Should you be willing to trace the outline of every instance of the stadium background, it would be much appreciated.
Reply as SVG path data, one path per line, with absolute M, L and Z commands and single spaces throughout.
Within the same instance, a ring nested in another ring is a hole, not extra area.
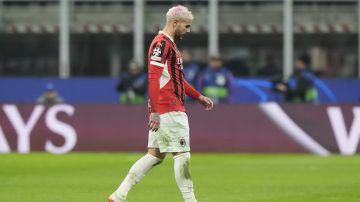
M 115 90 L 119 77 L 124 71 L 129 61 L 134 60 L 146 68 L 146 57 L 148 45 L 165 21 L 164 14 L 171 5 L 182 4 L 187 5 L 196 17 L 191 32 L 179 45 L 180 49 L 189 49 L 194 59 L 202 68 L 207 64 L 209 55 L 221 54 L 226 65 L 236 75 L 236 103 L 216 105 L 213 112 L 204 112 L 200 106 L 191 103 L 187 105 L 191 129 L 194 167 L 193 171 L 198 177 L 199 196 L 202 201 L 357 201 L 360 177 L 359 173 L 360 163 L 358 159 L 360 134 L 360 2 L 356 0 L 211 0 L 189 1 L 114 0 L 0 0 L 0 154 L 0 201 L 21 201 L 25 196 L 30 201 L 103 201 L 140 154 L 132 152 L 146 152 L 147 120 L 145 105 L 119 105 L 119 94 Z M 318 104 L 289 104 L 271 90 L 272 81 L 276 79 L 287 79 L 293 71 L 294 58 L 305 52 L 312 57 L 311 65 L 318 77 L 316 84 L 319 94 Z M 169 162 L 145 181 L 132 196 L 133 201 L 181 201 L 175 188 L 169 190 L 167 181 L 159 182 L 157 177 L 171 178 L 171 172 L 167 170 Z M 64 104 L 50 106 L 36 105 L 36 99 L 51 82 L 65 100 Z M 260 75 L 259 71 L 265 66 L 268 57 L 272 58 L 278 71 L 271 75 Z M 223 182 L 227 189 L 208 181 L 209 177 Z M 164 200 L 158 200 L 157 195 L 158 188 L 164 189 Z M 86 177 L 90 175 L 98 176 L 92 182 Z M 45 153 L 65 154 L 57 157 Z M 342 157 L 337 155 L 354 155 L 354 157 Z M 324 159 L 313 155 L 330 156 Z M 24 153 L 29 154 L 24 156 L 12 153 Z M 36 188 L 35 183 L 43 184 Z M 44 185 L 51 184 L 51 188 Z

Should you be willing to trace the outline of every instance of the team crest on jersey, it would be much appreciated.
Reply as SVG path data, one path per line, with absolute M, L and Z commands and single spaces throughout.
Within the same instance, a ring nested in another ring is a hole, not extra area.
M 182 147 L 186 146 L 186 141 L 183 137 L 182 139 L 181 137 L 180 144 Z

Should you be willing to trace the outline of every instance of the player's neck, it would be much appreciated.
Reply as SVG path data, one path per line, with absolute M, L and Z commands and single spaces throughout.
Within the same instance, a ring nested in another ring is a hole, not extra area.
M 170 28 L 167 26 L 166 25 L 162 31 L 164 33 L 171 37 L 171 39 L 174 39 L 174 31 Z

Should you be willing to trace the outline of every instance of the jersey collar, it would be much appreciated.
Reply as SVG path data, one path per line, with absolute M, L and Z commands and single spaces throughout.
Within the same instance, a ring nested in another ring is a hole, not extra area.
M 169 35 L 162 31 L 159 31 L 159 34 L 162 34 L 169 38 L 173 43 L 174 43 L 174 42 L 173 38 L 169 36 Z

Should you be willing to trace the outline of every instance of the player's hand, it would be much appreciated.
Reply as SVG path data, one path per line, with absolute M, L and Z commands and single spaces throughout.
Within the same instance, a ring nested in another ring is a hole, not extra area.
M 205 107 L 205 110 L 210 110 L 212 109 L 214 105 L 213 101 L 209 98 L 202 95 L 200 95 L 198 99 L 198 102 Z
M 149 122 L 148 124 L 149 130 L 154 131 L 152 132 L 156 132 L 160 127 L 160 113 L 151 113 L 149 118 Z

